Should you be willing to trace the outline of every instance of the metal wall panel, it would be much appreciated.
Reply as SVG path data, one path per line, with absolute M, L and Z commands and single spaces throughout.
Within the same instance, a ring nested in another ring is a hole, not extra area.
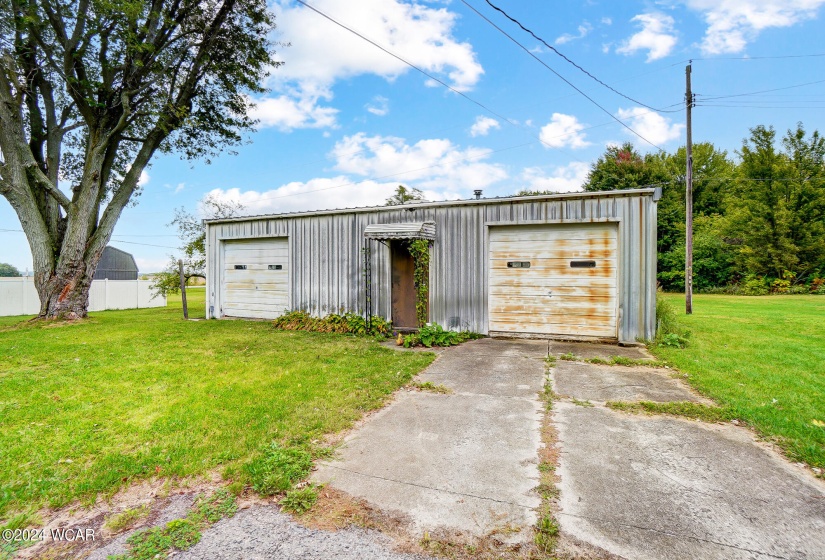
M 364 240 L 363 233 L 367 225 L 435 221 L 436 236 L 431 254 L 430 320 L 450 328 L 488 333 L 488 270 L 489 230 L 491 226 L 520 224 L 614 222 L 618 224 L 619 340 L 631 342 L 639 338 L 651 338 L 655 335 L 656 259 L 656 207 L 653 188 L 633 191 L 556 195 L 503 200 L 489 199 L 281 215 L 277 217 L 252 217 L 207 222 L 207 314 L 220 317 L 221 306 L 217 257 L 224 240 L 287 236 L 292 270 L 289 276 L 290 308 L 305 310 L 317 315 L 342 311 L 364 312 L 365 288 L 363 248 L 367 245 L 371 248 L 372 312 L 390 319 L 390 272 L 389 249 L 377 240 Z

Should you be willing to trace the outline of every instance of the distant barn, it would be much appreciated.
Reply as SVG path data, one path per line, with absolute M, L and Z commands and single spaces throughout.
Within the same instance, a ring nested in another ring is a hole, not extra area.
M 133 256 L 126 252 L 110 246 L 106 246 L 104 250 L 97 269 L 94 276 L 95 280 L 103 279 L 116 280 L 138 280 L 138 268 Z

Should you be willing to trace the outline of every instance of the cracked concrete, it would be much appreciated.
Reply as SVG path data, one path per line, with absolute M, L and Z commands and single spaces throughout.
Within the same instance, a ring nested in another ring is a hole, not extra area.
M 554 404 L 554 420 L 559 431 L 561 510 L 558 517 L 564 533 L 626 558 L 666 560 L 677 559 L 825 559 L 825 484 L 757 442 L 748 430 L 729 425 L 709 424 L 665 416 L 634 416 L 598 406 L 585 408 L 563 400 Z M 611 399 L 668 401 L 697 399 L 680 381 L 646 368 L 610 367 L 559 362 L 552 375 L 555 391 L 576 399 L 602 401 Z
M 325 482 L 356 497 L 364 499 L 386 511 L 401 513 L 410 519 L 416 533 L 442 528 L 482 537 L 508 525 L 523 529 L 508 536 L 508 541 L 529 541 L 540 499 L 532 490 L 538 485 L 538 452 L 540 441 L 541 404 L 539 398 L 545 375 L 546 341 L 509 342 L 484 339 L 465 344 L 442 354 L 418 379 L 423 382 L 446 385 L 453 393 L 438 394 L 421 391 L 402 392 L 391 405 L 378 413 L 347 439 L 339 460 L 323 463 L 313 477 L 316 482 Z

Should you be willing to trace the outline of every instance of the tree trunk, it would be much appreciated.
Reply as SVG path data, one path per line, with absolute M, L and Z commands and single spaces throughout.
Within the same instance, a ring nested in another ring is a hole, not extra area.
M 51 274 L 41 273 L 35 273 L 35 285 L 38 291 L 41 304 L 39 318 L 58 319 L 74 319 L 87 317 L 90 290 L 94 274 L 102 254 L 102 250 L 98 253 L 87 256 L 85 262 L 81 261 L 75 266 L 63 266 Z

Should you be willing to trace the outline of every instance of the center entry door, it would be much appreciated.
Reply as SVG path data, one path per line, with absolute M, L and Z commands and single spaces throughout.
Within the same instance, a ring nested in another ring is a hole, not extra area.
M 616 339 L 618 330 L 617 290 L 618 285 L 617 224 L 613 223 L 538 225 L 490 227 L 489 243 L 489 329 L 491 333 L 510 333 Z

